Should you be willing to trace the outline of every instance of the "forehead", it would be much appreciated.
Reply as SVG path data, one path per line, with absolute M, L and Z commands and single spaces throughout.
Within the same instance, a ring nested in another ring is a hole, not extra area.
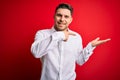
M 59 8 L 56 12 L 56 14 L 59 14 L 71 16 L 71 14 L 70 10 L 61 8 Z

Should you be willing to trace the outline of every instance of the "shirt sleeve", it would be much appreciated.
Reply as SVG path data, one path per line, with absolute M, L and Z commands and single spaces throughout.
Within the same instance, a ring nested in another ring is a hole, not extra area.
M 35 39 L 31 47 L 31 51 L 34 56 L 34 57 L 39 58 L 40 58 L 45 55 L 47 54 L 47 52 L 53 49 L 54 49 L 55 45 L 57 45 L 57 42 L 61 40 L 64 40 L 65 37 L 63 32 L 55 32 L 51 34 L 47 35 L 45 34 L 49 34 L 48 33 L 40 31 L 39 30 L 36 34 Z
M 93 51 L 95 48 L 94 46 L 93 48 L 91 43 L 87 43 L 89 44 L 83 49 L 83 56 L 85 60 L 85 63 L 93 53 Z
M 82 38 L 79 45 L 81 45 L 81 46 L 78 51 L 77 60 L 77 64 L 82 65 L 87 61 L 88 61 L 89 57 L 93 54 L 93 49 L 94 51 L 95 47 L 92 47 L 91 43 L 89 42 L 87 46 L 84 48 L 83 49 L 82 42 Z

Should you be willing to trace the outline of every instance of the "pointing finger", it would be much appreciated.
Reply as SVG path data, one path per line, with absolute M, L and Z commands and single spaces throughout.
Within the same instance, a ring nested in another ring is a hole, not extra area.
M 69 36 L 70 35 L 76 36 L 76 34 L 71 32 L 69 32 Z

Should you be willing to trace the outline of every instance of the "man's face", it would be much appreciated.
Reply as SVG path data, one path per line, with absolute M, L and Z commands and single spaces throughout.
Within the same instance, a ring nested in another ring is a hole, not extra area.
M 72 17 L 70 11 L 71 10 L 59 8 L 56 12 L 54 16 L 55 26 L 54 26 L 57 31 L 62 31 L 67 30 L 67 29 L 69 25 L 72 21 Z

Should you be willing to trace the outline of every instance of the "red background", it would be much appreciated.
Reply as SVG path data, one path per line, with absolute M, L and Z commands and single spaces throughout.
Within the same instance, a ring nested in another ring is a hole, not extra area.
M 120 80 L 120 62 L 119 64 L 120 52 L 119 48 L 120 44 L 119 41 L 120 41 L 119 37 L 120 17 L 120 1 L 118 0 L 66 0 L 62 1 L 58 0 L 5 0 L 1 0 L 0 3 L 0 38 L 1 36 L 0 43 L 0 80 L 39 80 L 40 76 L 41 66 L 39 59 L 35 59 L 32 55 L 30 51 L 30 49 L 32 42 L 33 42 L 36 31 L 41 30 L 39 29 L 51 28 L 54 22 L 53 18 L 55 7 L 61 2 L 65 2 L 70 3 L 73 7 L 74 8 L 73 21 L 71 25 L 70 26 L 71 29 L 81 34 L 81 35 L 83 39 L 83 45 L 85 46 L 90 41 L 96 38 L 97 37 L 101 37 L 101 39 L 111 38 L 112 40 L 109 42 L 99 46 L 94 50 L 94 54 L 90 57 L 89 61 L 82 66 L 77 66 L 76 71 L 77 75 L 77 79 L 75 80 Z

